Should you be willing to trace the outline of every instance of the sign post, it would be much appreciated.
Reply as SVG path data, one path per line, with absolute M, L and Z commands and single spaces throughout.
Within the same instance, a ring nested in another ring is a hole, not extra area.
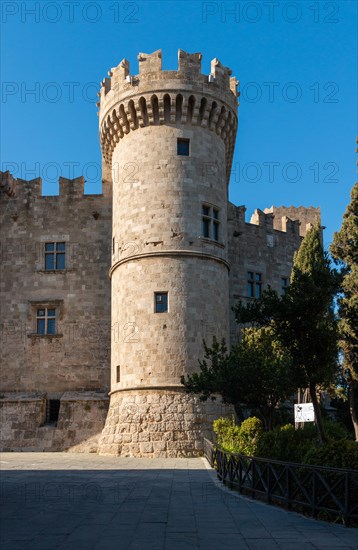
M 299 404 L 295 404 L 294 406 L 294 410 L 295 424 L 302 422 L 314 422 L 315 420 L 315 416 L 314 412 L 313 403 L 301 403 Z

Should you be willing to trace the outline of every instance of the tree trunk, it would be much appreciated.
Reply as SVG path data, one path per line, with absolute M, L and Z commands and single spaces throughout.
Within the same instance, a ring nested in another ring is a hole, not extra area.
M 316 385 L 314 382 L 310 382 L 309 387 L 312 402 L 315 414 L 316 424 L 318 432 L 319 443 L 322 444 L 326 442 L 326 438 L 324 430 L 320 405 L 317 398 L 316 389 Z
M 358 389 L 358 385 L 356 381 L 354 380 L 353 379 L 349 385 L 349 407 L 352 421 L 354 428 L 356 441 L 358 442 L 358 413 L 357 409 Z

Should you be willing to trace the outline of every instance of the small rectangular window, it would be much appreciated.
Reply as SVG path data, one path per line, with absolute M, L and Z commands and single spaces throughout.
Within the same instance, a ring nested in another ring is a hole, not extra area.
M 65 269 L 65 250 L 66 242 L 60 242 L 56 243 L 54 242 L 52 243 L 45 243 L 45 270 L 53 271 L 54 270 L 61 270 Z
M 262 292 L 262 273 L 248 272 L 247 275 L 247 291 L 248 297 L 255 298 L 261 298 Z
M 184 156 L 189 156 L 189 139 L 179 138 L 177 140 L 177 155 Z
M 203 204 L 202 207 L 202 237 L 211 239 L 219 242 L 220 233 L 219 235 L 219 228 L 220 224 L 219 217 L 219 209 L 208 205 Z
M 261 298 L 262 291 L 261 284 L 262 283 L 256 283 L 256 287 L 255 288 L 256 292 L 255 294 L 255 298 Z
M 203 205 L 202 208 L 202 212 L 203 216 L 206 216 L 210 217 L 210 207 L 208 206 Z
M 119 383 L 120 383 L 120 365 L 117 365 L 116 368 L 116 382 Z
M 168 310 L 168 293 L 166 292 L 156 292 L 155 295 L 155 311 L 156 313 L 160 313 L 167 312 Z
M 56 334 L 56 309 L 50 308 L 43 308 L 37 309 L 36 322 L 36 333 L 40 335 L 52 335 Z
M 210 220 L 203 218 L 202 223 L 202 236 L 206 238 L 210 238 Z
M 219 240 L 219 223 L 214 221 L 213 226 L 213 239 L 217 241 Z
M 281 295 L 285 295 L 288 287 L 289 285 L 289 278 L 287 277 L 281 277 Z
M 254 297 L 254 284 L 252 282 L 248 282 L 248 288 L 247 286 L 248 292 L 248 296 L 250 297 Z

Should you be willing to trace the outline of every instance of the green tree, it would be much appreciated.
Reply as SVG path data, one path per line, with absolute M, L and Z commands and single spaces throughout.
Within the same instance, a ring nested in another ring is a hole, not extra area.
M 342 293 L 338 301 L 339 311 L 339 322 L 340 348 L 343 354 L 343 366 L 348 373 L 348 390 L 350 411 L 355 433 L 356 440 L 358 441 L 358 183 L 356 183 L 352 190 L 350 202 L 343 217 L 343 222 L 340 231 L 335 233 L 330 250 L 334 258 L 341 267 L 341 272 L 343 277 L 341 289 Z
M 215 394 L 221 395 L 224 403 L 232 404 L 239 419 L 243 420 L 243 409 L 248 408 L 253 409 L 262 419 L 267 429 L 272 429 L 275 409 L 280 402 L 288 397 L 293 393 L 295 386 L 292 381 L 291 359 L 273 335 L 271 328 L 247 328 L 242 331 L 242 339 L 229 353 L 226 346 L 225 341 L 220 342 L 214 341 L 212 347 L 208 347 L 204 341 L 205 353 L 204 359 L 199 361 L 200 371 L 180 380 L 188 393 L 198 393 L 203 401 L 209 398 L 215 399 Z
M 332 383 L 337 372 L 338 360 L 337 333 L 337 323 L 334 316 L 333 301 L 338 285 L 337 273 L 331 269 L 329 259 L 323 250 L 320 225 L 316 225 L 308 231 L 299 249 L 295 254 L 290 285 L 285 295 L 281 297 L 271 289 L 264 292 L 262 298 L 246 305 L 239 303 L 235 309 L 237 322 L 242 323 L 252 322 L 260 326 L 270 325 L 276 337 L 291 356 L 294 368 L 297 387 L 308 387 L 314 408 L 320 443 L 326 441 L 320 408 L 317 396 L 317 387 Z

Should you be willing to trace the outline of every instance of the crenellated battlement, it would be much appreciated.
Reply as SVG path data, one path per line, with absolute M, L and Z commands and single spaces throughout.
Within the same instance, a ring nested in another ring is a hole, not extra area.
M 230 173 L 238 120 L 237 119 L 237 80 L 231 76 L 231 70 L 223 66 L 218 59 L 212 59 L 210 75 L 201 74 L 201 53 L 188 53 L 182 50 L 178 51 L 178 71 L 162 71 L 162 50 L 158 50 L 150 54 L 140 53 L 138 57 L 139 65 L 139 74 L 134 76 L 130 75 L 130 63 L 124 58 L 117 67 L 109 70 L 109 77 L 103 80 L 99 104 L 100 110 L 100 139 L 103 155 L 107 164 L 111 164 L 112 154 L 117 144 L 130 132 L 147 126 L 170 125 L 187 125 L 200 126 L 214 132 L 224 141 L 226 148 L 227 173 Z
M 245 218 L 246 210 L 246 206 L 239 206 L 229 203 L 228 220 L 233 225 L 238 236 L 245 226 L 257 226 L 264 229 L 267 232 L 271 233 L 278 230 L 282 233 L 293 234 L 302 237 L 304 237 L 309 228 L 321 221 L 321 215 L 320 208 L 299 206 L 301 207 L 277 207 L 273 206 L 264 210 L 256 209 L 247 223 Z
M 15 179 L 9 171 L 3 172 L 0 171 L 0 194 L 4 193 L 10 197 L 13 197 L 15 194 L 15 189 L 16 181 Z
M 231 92 L 229 99 L 238 98 L 237 88 L 238 82 L 235 77 L 231 77 L 232 71 L 227 67 L 223 66 L 219 60 L 215 57 L 211 62 L 211 71 L 209 75 L 202 74 L 201 69 L 202 53 L 189 53 L 179 49 L 178 52 L 178 68 L 176 71 L 170 70 L 162 71 L 162 50 L 158 50 L 150 54 L 144 53 L 139 53 L 137 58 L 139 71 L 138 75 L 131 75 L 130 70 L 130 62 L 125 58 L 121 60 L 117 67 L 111 68 L 108 73 L 109 78 L 105 77 L 101 84 L 102 88 L 99 94 L 102 109 L 102 100 L 110 91 L 125 92 L 129 90 L 134 86 L 138 86 L 145 81 L 149 81 L 152 83 L 156 81 L 185 80 L 190 80 L 195 81 L 201 84 L 206 84 L 210 83 L 213 89 L 217 89 L 221 88 L 223 92 Z
M 301 237 L 305 236 L 307 231 L 314 225 L 321 222 L 321 212 L 320 208 L 299 206 L 298 208 L 293 206 L 287 207 L 283 206 L 277 207 L 273 206 L 269 209 L 267 208 L 264 210 L 265 214 L 272 214 L 274 221 L 274 229 L 287 232 L 293 227 L 299 226 L 298 227 L 298 232 Z M 296 231 L 297 229 L 291 229 Z
M 84 188 L 85 180 L 83 176 L 72 179 L 61 177 L 59 177 L 59 195 L 42 195 L 42 178 L 40 177 L 29 180 L 19 178 L 15 179 L 9 171 L 4 172 L 0 171 L 0 192 L 5 194 L 14 199 L 21 198 L 26 199 L 47 198 L 54 198 L 79 199 L 102 195 L 92 195 L 84 193 Z

